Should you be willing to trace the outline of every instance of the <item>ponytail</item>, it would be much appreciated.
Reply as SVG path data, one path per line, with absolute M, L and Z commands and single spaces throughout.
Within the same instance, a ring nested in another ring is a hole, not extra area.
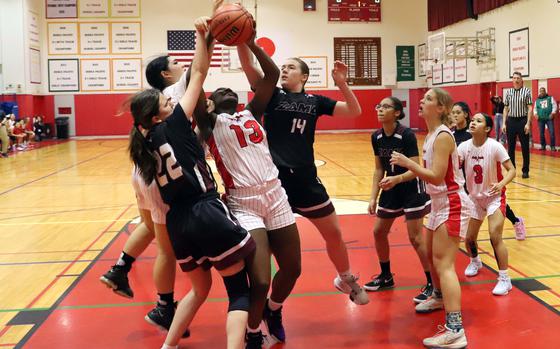
M 130 132 L 129 139 L 129 145 L 128 149 L 130 158 L 137 168 L 145 183 L 150 184 L 155 179 L 156 175 L 157 161 L 154 155 L 150 150 L 148 146 L 147 141 L 139 130 L 137 126 L 133 126 Z

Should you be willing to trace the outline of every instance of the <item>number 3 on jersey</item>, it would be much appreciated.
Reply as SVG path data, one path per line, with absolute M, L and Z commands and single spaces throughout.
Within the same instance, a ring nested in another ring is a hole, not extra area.
M 254 131 L 248 137 L 252 143 L 257 144 L 263 141 L 264 137 L 264 133 L 259 123 L 255 120 L 248 120 L 242 125 L 246 129 L 251 129 Z M 245 134 L 241 126 L 237 125 L 231 125 L 228 127 L 234 131 L 238 140 L 240 147 L 243 148 L 248 146 L 247 142 L 245 138 Z
M 474 178 L 474 182 L 477 184 L 481 184 L 483 181 L 483 167 L 477 164 L 473 166 L 473 171 L 475 174 Z

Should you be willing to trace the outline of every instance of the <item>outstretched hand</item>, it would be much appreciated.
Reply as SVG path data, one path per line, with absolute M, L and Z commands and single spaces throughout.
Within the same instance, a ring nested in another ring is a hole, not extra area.
M 346 64 L 338 60 L 334 62 L 334 67 L 331 72 L 332 77 L 336 84 L 337 85 L 343 84 L 346 83 L 348 74 L 348 68 Z
M 216 14 L 214 13 L 218 10 L 217 9 L 221 7 L 224 2 L 224 0 L 214 0 L 213 3 L 213 5 L 212 14 Z
M 203 16 L 198 18 L 197 18 L 194 23 L 196 30 L 202 34 L 205 34 L 209 29 L 209 23 L 211 19 L 211 18 L 207 16 Z

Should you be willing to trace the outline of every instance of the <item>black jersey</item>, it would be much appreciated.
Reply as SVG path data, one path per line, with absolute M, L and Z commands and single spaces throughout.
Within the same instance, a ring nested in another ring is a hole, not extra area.
M 397 122 L 397 125 L 394 132 L 390 137 L 386 135 L 383 128 L 378 129 L 372 134 L 371 139 L 373 149 L 376 156 L 379 156 L 384 170 L 387 174 L 387 176 L 393 176 L 402 174 L 408 171 L 407 169 L 396 165 L 391 165 L 390 162 L 391 155 L 393 151 L 399 152 L 408 157 L 415 157 L 419 155 L 416 137 L 410 128 L 404 126 Z
M 298 93 L 292 93 L 276 88 L 264 114 L 264 124 L 268 138 L 269 146 L 274 163 L 279 167 L 285 167 L 294 168 L 310 166 L 314 166 L 314 158 L 313 147 L 315 130 L 318 117 L 322 115 L 332 115 L 337 101 L 324 96 L 308 94 L 304 92 Z
M 456 129 L 453 133 L 455 140 L 457 146 L 463 142 L 472 138 L 472 135 L 468 131 L 468 127 L 466 127 L 462 129 Z
M 217 187 L 211 171 L 205 160 L 205 153 L 196 135 L 192 129 L 192 124 L 187 118 L 180 104 L 178 104 L 171 115 L 164 121 L 154 126 L 148 135 L 150 146 L 154 152 L 158 161 L 156 180 L 160 189 L 163 201 L 171 206 L 175 204 L 187 204 L 194 203 L 201 194 L 216 192 Z

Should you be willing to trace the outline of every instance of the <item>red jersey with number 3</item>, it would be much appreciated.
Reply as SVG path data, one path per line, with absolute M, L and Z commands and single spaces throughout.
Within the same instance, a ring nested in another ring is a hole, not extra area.
M 462 161 L 466 176 L 466 183 L 469 194 L 474 198 L 483 198 L 488 197 L 488 193 L 493 184 L 497 183 L 503 179 L 502 168 L 502 163 L 510 159 L 508 154 L 502 144 L 491 138 L 487 138 L 483 145 L 479 147 L 475 146 L 471 139 L 462 143 L 458 148 L 459 157 Z
M 212 135 L 207 141 L 210 151 L 216 162 L 217 167 L 226 189 L 245 188 L 261 185 L 278 177 L 278 171 L 272 160 L 264 128 L 257 122 L 249 110 L 244 110 L 231 115 L 226 113 L 218 114 Z

